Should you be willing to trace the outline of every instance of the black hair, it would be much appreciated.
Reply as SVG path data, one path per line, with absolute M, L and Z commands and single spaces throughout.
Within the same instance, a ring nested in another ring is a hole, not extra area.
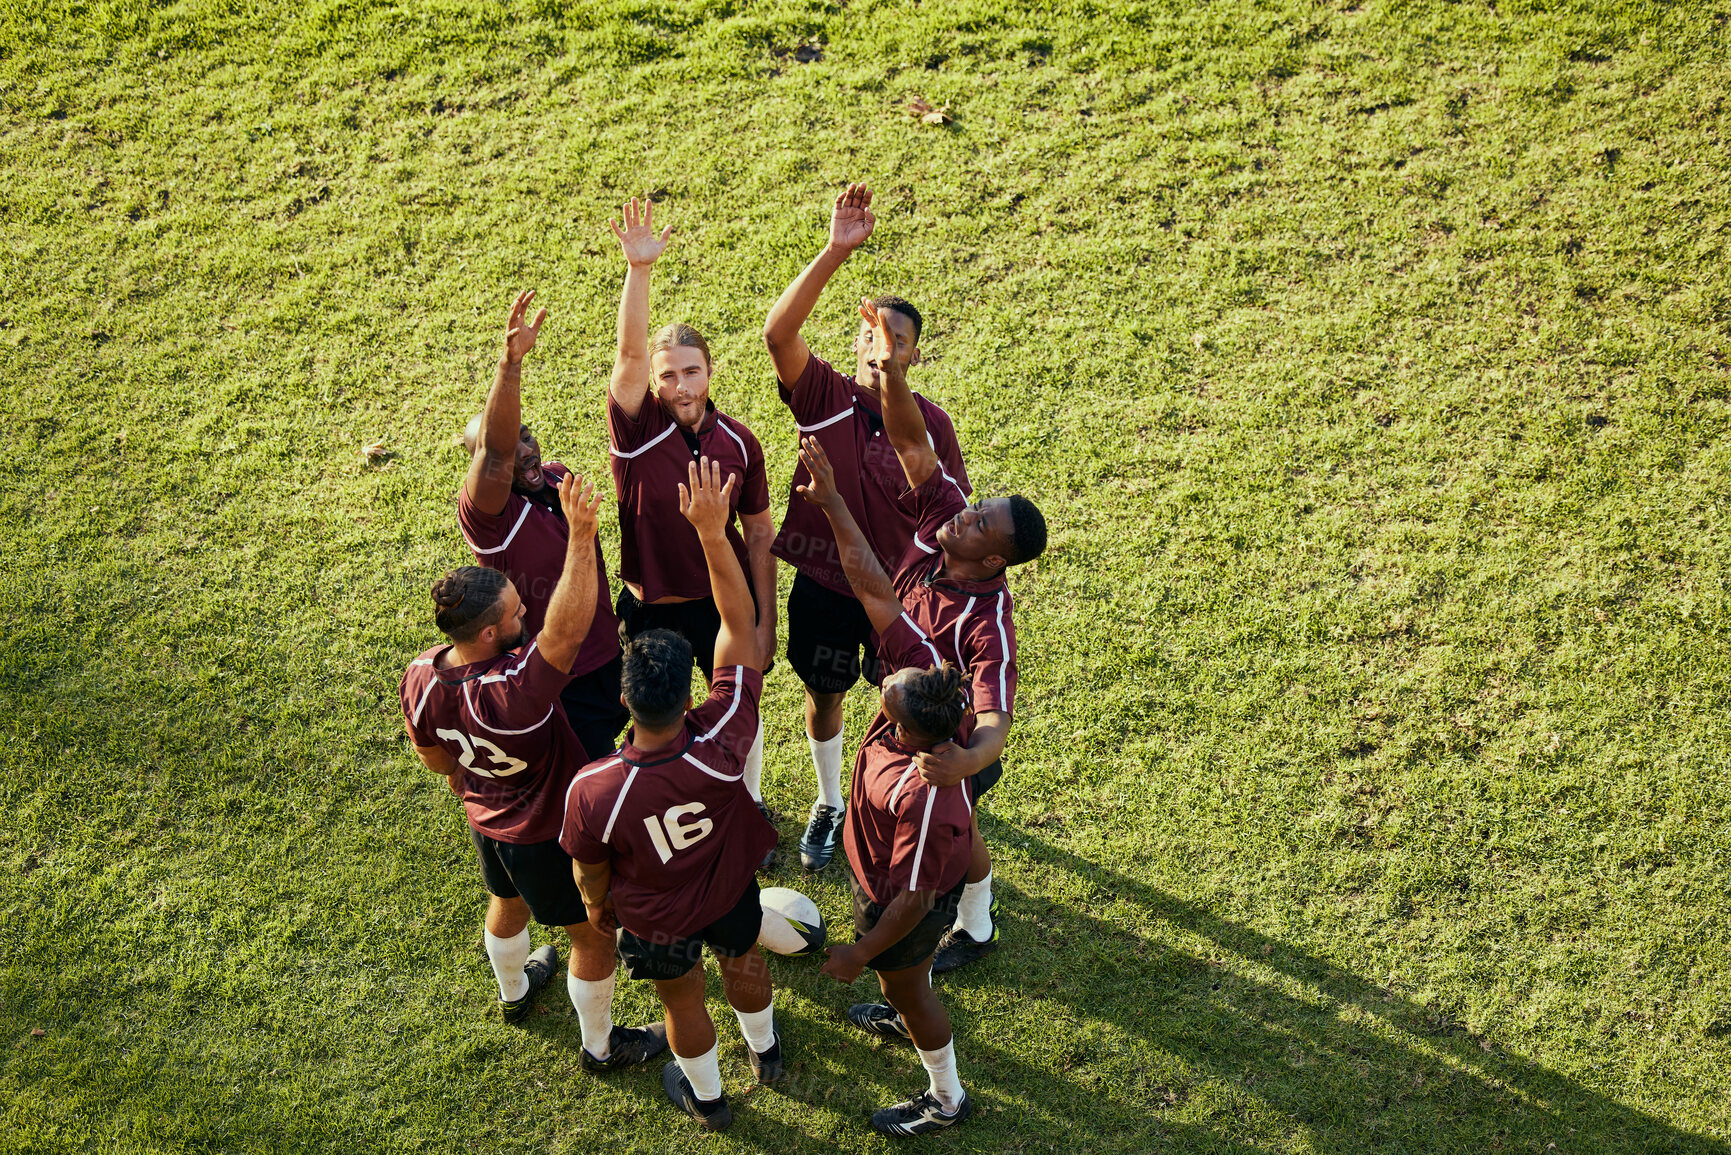
M 503 593 L 508 580 L 504 572 L 480 566 L 465 566 L 451 571 L 432 585 L 431 594 L 435 607 L 435 624 L 452 642 L 465 643 L 473 641 L 485 627 L 498 623 L 503 615 Z
M 1015 565 L 1032 561 L 1039 557 L 1047 546 L 1047 528 L 1045 520 L 1037 506 L 1022 495 L 1016 494 L 1008 498 L 1012 527 L 1011 541 L 1012 555 L 1008 560 L 1008 564 Z
M 914 327 L 914 344 L 917 346 L 923 326 L 923 320 L 917 308 L 905 299 L 892 293 L 875 297 L 871 303 L 880 310 L 887 309 L 902 314 L 912 322 Z
M 636 636 L 625 650 L 621 685 L 627 707 L 636 722 L 653 730 L 671 725 L 683 715 L 690 694 L 692 659 L 692 647 L 686 639 L 668 629 L 650 629 Z
M 925 737 L 935 742 L 946 741 L 954 735 L 971 705 L 970 686 L 959 668 L 947 662 L 939 668 L 920 672 L 906 679 L 902 705 L 909 723 Z

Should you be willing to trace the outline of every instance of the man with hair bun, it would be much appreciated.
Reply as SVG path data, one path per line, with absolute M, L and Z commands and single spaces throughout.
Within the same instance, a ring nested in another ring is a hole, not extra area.
M 536 294 L 532 290 L 517 294 L 508 316 L 504 350 L 483 411 L 470 421 L 464 436 L 471 462 L 458 496 L 458 526 L 478 565 L 497 569 L 511 580 L 526 609 L 526 629 L 531 636 L 540 630 L 552 592 L 560 578 L 568 533 L 555 488 L 568 472 L 559 462 L 542 462 L 539 440 L 521 419 L 521 368 L 523 359 L 534 347 L 547 310 L 541 308 L 530 322 L 524 318 Z M 595 573 L 593 625 L 574 660 L 573 673 L 562 694 L 562 706 L 587 756 L 595 758 L 611 749 L 627 718 L 619 704 L 620 650 L 600 542 L 593 541 Z
M 498 570 L 468 565 L 452 571 L 433 585 L 434 621 L 449 643 L 428 649 L 412 661 L 399 684 L 405 726 L 418 756 L 462 798 L 489 898 L 484 935 L 486 952 L 498 983 L 502 1016 L 513 1023 L 528 1015 L 534 995 L 557 971 L 557 950 L 549 944 L 531 953 L 528 920 L 565 928 L 572 946 L 566 987 L 580 1018 L 586 1069 L 605 1070 L 650 1058 L 666 1045 L 660 1024 L 631 1030 L 611 1023 L 611 998 L 615 965 L 612 936 L 590 924 L 574 879 L 572 861 L 557 844 L 564 790 L 583 759 L 582 748 L 558 702 L 593 624 L 597 578 L 594 545 L 599 500 L 581 478 L 566 474 L 556 490 L 568 535 L 560 577 L 546 604 L 544 624 L 530 637 L 527 606 L 511 580 Z
M 859 325 L 853 344 L 854 374 L 846 375 L 812 352 L 801 331 L 829 280 L 874 231 L 873 193 L 865 184 L 851 184 L 835 199 L 826 246 L 781 294 L 767 315 L 763 336 L 778 378 L 781 399 L 792 412 L 800 435 L 818 437 L 835 467 L 839 491 L 879 564 L 891 569 L 911 539 L 916 522 L 896 501 L 904 485 L 901 469 L 886 439 L 882 395 L 883 374 L 892 362 L 904 370 L 919 363 L 923 319 L 915 306 L 897 295 L 877 298 L 894 341 L 878 343 L 870 326 Z M 842 732 L 846 694 L 862 673 L 874 684 L 879 680 L 876 644 L 869 621 L 848 582 L 828 520 L 796 496 L 806 473 L 797 469 L 773 552 L 797 570 L 788 601 L 787 659 L 806 687 L 805 719 L 818 792 L 799 849 L 807 870 L 821 870 L 832 858 L 844 811 L 840 782 L 844 753 Z M 951 419 L 939 406 L 915 394 L 935 451 L 964 493 L 969 484 Z
M 866 966 L 876 970 L 887 1003 L 860 1003 L 847 1008 L 848 1019 L 867 1033 L 912 1041 L 930 1078 L 926 1092 L 873 1113 L 872 1127 L 892 1136 L 919 1135 L 954 1125 L 972 1113 L 972 1102 L 959 1083 L 950 1019 L 930 986 L 932 959 L 964 889 L 975 834 L 970 793 L 962 784 L 930 785 L 916 772 L 915 758 L 943 743 L 967 740 L 971 691 L 967 678 L 920 629 L 877 562 L 839 492 L 829 460 L 815 437 L 802 440 L 801 457 L 810 479 L 798 492 L 830 519 L 849 580 L 880 639 L 880 655 L 888 672 L 882 680 L 881 708 L 855 759 L 843 842 L 852 872 L 856 942 L 831 947 L 824 971 L 843 983 L 852 983 Z
M 712 656 L 721 621 L 698 534 L 679 512 L 677 489 L 693 459 L 706 458 L 735 479 L 724 535 L 746 578 L 752 598 L 760 668 L 768 672 L 776 638 L 776 568 L 770 549 L 775 534 L 763 450 L 746 424 L 718 410 L 711 396 L 712 358 L 704 337 L 689 324 L 671 323 L 648 339 L 649 289 L 652 267 L 668 245 L 672 225 L 657 233 L 652 226 L 653 205 L 646 197 L 641 206 L 635 197 L 622 208 L 624 227 L 609 221 L 628 265 L 618 309 L 616 358 L 609 387 L 607 409 L 611 462 L 619 508 L 621 589 L 616 605 L 622 645 L 652 629 L 668 629 L 685 639 L 706 679 L 713 677 Z M 770 815 L 762 800 L 763 730 L 760 722 L 745 764 L 745 786 L 766 819 Z M 771 866 L 776 853 L 772 847 L 761 865 Z

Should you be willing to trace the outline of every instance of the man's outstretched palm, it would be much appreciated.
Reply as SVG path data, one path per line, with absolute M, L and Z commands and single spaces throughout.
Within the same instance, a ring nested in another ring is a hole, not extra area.
M 618 240 L 628 263 L 633 266 L 652 265 L 666 248 L 672 229 L 671 223 L 657 236 L 652 225 L 653 203 L 645 196 L 640 211 L 638 202 L 635 197 L 623 207 L 624 229 L 610 219 L 609 225 Z
M 851 251 L 868 239 L 875 226 L 875 218 L 869 208 L 873 194 L 865 184 L 851 184 L 837 198 L 830 226 L 830 242 L 838 247 Z

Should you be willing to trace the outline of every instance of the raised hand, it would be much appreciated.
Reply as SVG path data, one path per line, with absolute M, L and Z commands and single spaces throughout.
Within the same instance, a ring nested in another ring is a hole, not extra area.
M 592 484 L 586 483 L 582 477 L 573 473 L 568 473 L 560 482 L 558 489 L 560 502 L 566 518 L 571 538 L 591 539 L 597 531 L 601 499 Z
M 814 437 L 800 438 L 799 457 L 810 475 L 808 482 L 797 487 L 799 494 L 807 501 L 821 508 L 842 503 L 842 499 L 836 486 L 833 468 L 818 440 Z
M 625 225 L 623 230 L 610 218 L 609 225 L 618 240 L 629 265 L 633 267 L 650 267 L 666 248 L 672 229 L 671 223 L 657 236 L 652 225 L 653 203 L 646 194 L 640 209 L 638 201 L 635 197 L 622 208 Z
M 736 475 L 729 475 L 724 486 L 719 463 L 706 457 L 688 465 L 688 483 L 679 484 L 679 510 L 696 529 L 700 537 L 723 534 L 732 513 L 731 500 L 737 479 Z
M 869 208 L 873 195 L 870 189 L 862 183 L 852 183 L 837 197 L 830 224 L 830 244 L 835 248 L 850 252 L 862 244 L 871 234 L 875 226 L 875 218 Z
M 506 337 L 505 360 L 512 365 L 520 364 L 524 356 L 534 347 L 540 328 L 546 317 L 546 309 L 540 309 L 531 323 L 524 324 L 524 316 L 528 306 L 535 298 L 535 290 L 529 290 L 517 294 L 509 314 Z
M 870 350 L 872 361 L 886 376 L 896 373 L 898 380 L 904 380 L 906 367 L 897 356 L 897 341 L 887 321 L 887 310 L 881 310 L 868 298 L 861 298 L 859 314 L 866 322 L 871 332 L 872 344 Z

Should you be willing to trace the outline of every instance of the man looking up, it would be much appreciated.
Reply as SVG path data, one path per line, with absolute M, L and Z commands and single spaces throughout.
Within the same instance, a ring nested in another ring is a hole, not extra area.
M 526 627 L 531 636 L 541 629 L 551 595 L 559 579 L 569 533 L 555 489 L 568 470 L 558 463 L 542 463 L 539 443 L 521 417 L 521 361 L 534 346 L 547 312 L 542 308 L 529 324 L 523 318 L 536 293 L 531 290 L 517 295 L 509 314 L 505 346 L 484 411 L 470 421 L 464 440 L 472 458 L 458 500 L 459 527 L 478 564 L 501 571 L 515 586 L 526 610 Z M 588 758 L 610 751 L 627 717 L 618 703 L 620 663 L 617 623 L 610 605 L 605 565 L 598 540 L 593 542 L 596 576 L 593 624 L 573 662 L 572 675 L 561 696 L 562 706 Z
M 707 943 L 720 968 L 724 992 L 739 1022 L 758 1083 L 776 1082 L 784 1073 L 781 1044 L 773 1023 L 773 991 L 766 963 L 756 946 L 763 916 L 755 871 L 776 836 L 744 785 L 744 764 L 756 734 L 762 681 L 755 612 L 742 567 L 725 534 L 736 478 L 722 482 L 719 466 L 705 458 L 688 465 L 688 482 L 679 485 L 680 509 L 699 535 L 721 623 L 712 651 L 714 675 L 704 704 L 692 709 L 690 643 L 670 630 L 651 629 L 634 637 L 626 653 L 623 697 L 634 721 L 627 741 L 616 754 L 580 770 L 568 791 L 560 842 L 576 863 L 578 885 L 592 922 L 619 927 L 618 948 L 631 978 L 653 980 L 665 1009 L 667 1035 L 676 1059 L 663 1070 L 663 1090 L 674 1104 L 710 1131 L 732 1122 L 722 1090 L 716 1032 L 706 1008 L 702 949 Z
M 544 626 L 531 638 L 526 628 L 526 605 L 511 581 L 497 570 L 471 566 L 454 570 L 432 586 L 436 625 L 450 640 L 414 658 L 400 684 L 405 725 L 418 756 L 462 798 L 489 898 L 483 941 L 499 987 L 502 1015 L 511 1022 L 527 1016 L 533 995 L 556 972 L 557 952 L 550 944 L 531 954 L 528 919 L 565 928 L 572 945 L 567 987 L 583 1028 L 584 1066 L 596 1071 L 647 1059 L 666 1045 L 661 1025 L 635 1030 L 613 1025 L 610 1012 L 614 957 L 612 938 L 590 924 L 573 880 L 571 859 L 557 845 L 563 793 L 581 760 L 578 742 L 563 712 L 555 708 L 594 618 L 596 575 L 593 546 L 599 501 L 582 479 L 566 474 L 557 491 L 569 533 L 561 575 L 546 605 Z
M 920 408 L 907 386 L 901 366 L 888 362 L 881 389 L 886 434 L 909 484 L 900 504 L 917 522 L 916 532 L 897 563 L 894 588 L 913 622 L 933 641 L 942 657 L 965 672 L 971 681 L 974 722 L 971 733 L 923 752 L 915 759 L 924 780 L 939 787 L 966 781 L 973 804 L 1003 775 L 1001 759 L 1011 722 L 1017 674 L 1013 600 L 1004 577 L 1006 568 L 1036 559 L 1045 548 L 1048 529 L 1038 507 L 1020 495 L 993 498 L 969 504 L 932 449 Z M 937 949 L 933 973 L 950 971 L 996 948 L 1000 938 L 991 909 L 991 858 L 974 814 L 972 858 L 955 925 Z M 864 300 L 859 311 L 883 341 L 889 339 L 886 311 Z
M 896 501 L 906 481 L 885 436 L 880 395 L 885 366 L 892 362 L 904 369 L 918 363 L 922 320 L 917 309 L 900 297 L 878 297 L 894 343 L 877 342 L 872 329 L 862 323 L 854 340 L 854 376 L 844 375 L 811 351 L 801 332 L 829 279 L 874 230 L 870 188 L 852 183 L 835 201 L 827 245 L 772 305 L 762 332 L 778 377 L 780 396 L 793 413 L 800 435 L 818 437 L 836 470 L 838 489 L 877 560 L 887 568 L 900 558 L 913 534 L 915 521 Z M 814 507 L 798 499 L 798 487 L 809 479 L 803 466 L 795 472 L 787 510 L 772 551 L 797 570 L 788 601 L 787 659 L 806 687 L 805 722 L 819 790 L 799 850 L 807 870 L 821 870 L 833 857 L 843 809 L 840 781 L 843 753 L 842 729 L 846 694 L 863 669 L 869 681 L 877 682 L 876 645 L 869 620 L 848 585 L 829 521 Z M 915 395 L 935 452 L 965 494 L 969 485 L 951 420 L 939 406 Z
M 887 673 L 882 682 L 881 709 L 855 759 L 844 841 L 852 872 L 856 942 L 831 947 L 824 971 L 842 983 L 852 983 L 866 966 L 876 970 L 887 1003 L 861 1003 L 847 1008 L 850 1021 L 867 1033 L 912 1041 L 928 1074 L 929 1089 L 914 1098 L 874 1112 L 872 1127 L 897 1137 L 924 1134 L 956 1124 L 971 1114 L 972 1103 L 959 1082 L 950 1019 L 930 984 L 933 954 L 962 894 L 974 837 L 970 795 L 963 785 L 931 786 L 916 773 L 915 758 L 961 734 L 969 707 L 969 685 L 960 670 L 943 659 L 905 610 L 838 492 L 834 474 L 816 438 L 803 439 L 800 453 L 811 479 L 800 493 L 831 520 L 850 582 L 878 634 Z

